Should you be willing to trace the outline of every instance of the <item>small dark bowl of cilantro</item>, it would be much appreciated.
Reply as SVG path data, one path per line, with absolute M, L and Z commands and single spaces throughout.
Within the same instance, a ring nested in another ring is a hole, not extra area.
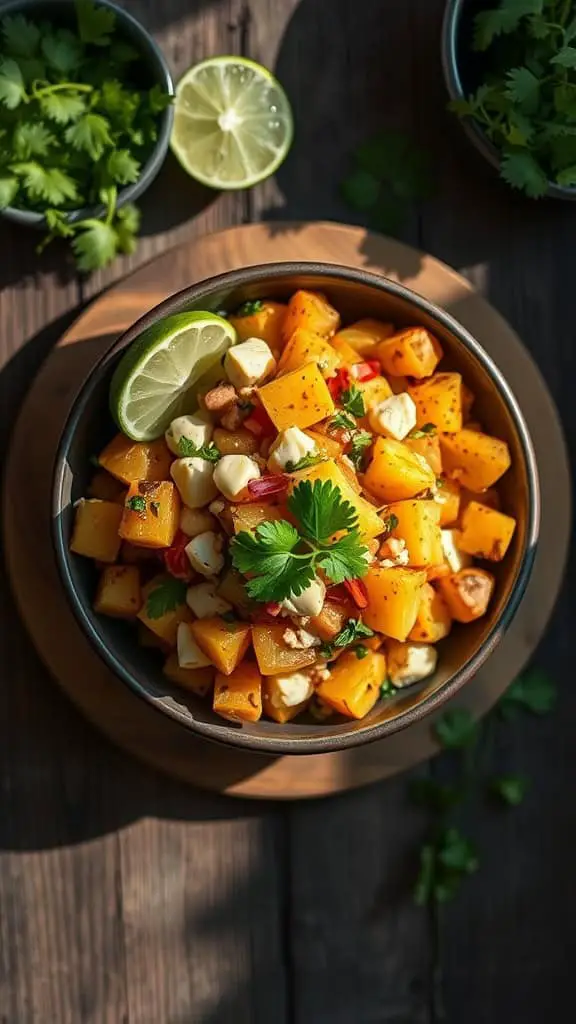
M 506 183 L 531 198 L 547 197 L 576 200 L 576 2 L 572 0 L 447 0 L 442 35 L 442 56 L 445 79 L 450 98 L 449 108 L 460 118 L 466 134 Z
M 11 221 L 47 231 L 40 250 L 56 236 L 70 240 L 78 269 L 87 273 L 108 264 L 119 252 L 133 252 L 141 215 L 133 202 L 148 188 L 162 165 L 168 149 L 173 119 L 173 83 L 167 63 L 155 41 L 133 16 L 108 0 L 13 0 L 0 8 L 0 213 Z

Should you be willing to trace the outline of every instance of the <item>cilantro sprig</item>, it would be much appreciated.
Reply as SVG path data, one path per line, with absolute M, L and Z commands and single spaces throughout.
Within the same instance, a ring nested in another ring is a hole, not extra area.
M 475 17 L 473 48 L 479 52 L 489 51 L 485 75 L 475 92 L 466 98 L 452 101 L 449 107 L 459 116 L 472 118 L 498 149 L 501 155 L 500 174 L 507 183 L 534 198 L 544 195 L 551 181 L 563 186 L 576 186 L 576 5 L 568 0 L 503 0 L 492 9 L 482 11 Z
M 320 648 L 320 652 L 323 657 L 330 658 L 334 653 L 338 649 L 351 646 L 355 641 L 375 636 L 373 630 L 367 626 L 359 619 L 350 618 L 332 641 L 323 643 Z M 358 645 L 367 653 L 367 649 L 362 645 Z
M 158 619 L 184 604 L 186 595 L 187 583 L 173 576 L 167 576 L 158 582 L 158 585 L 153 588 L 148 595 L 145 611 L 149 619 Z
M 261 311 L 263 304 L 262 300 L 259 299 L 255 300 L 249 300 L 242 304 L 237 310 L 235 315 L 239 317 L 251 316 Z
M 352 416 L 361 417 L 365 415 L 365 407 L 363 395 L 357 385 L 353 383 L 347 388 L 342 391 L 339 399 L 345 411 Z
M 198 446 L 188 438 L 182 436 L 178 442 L 178 448 L 179 456 L 183 458 L 190 457 L 195 457 L 200 458 L 206 461 L 216 463 L 221 457 L 221 453 L 217 446 L 212 442 Z
M 306 454 L 296 461 L 288 461 L 285 468 L 288 473 L 292 473 L 316 465 L 321 462 L 326 460 L 326 456 L 322 453 L 314 450 Z
M 250 577 L 247 582 L 247 592 L 254 600 L 279 602 L 291 596 L 299 596 L 311 583 L 320 568 L 333 583 L 364 576 L 367 570 L 366 547 L 361 543 L 358 527 L 357 513 L 350 503 L 343 499 L 339 490 L 329 481 L 302 481 L 293 491 L 287 502 L 288 509 L 298 523 L 299 529 L 285 520 L 260 523 L 253 534 L 243 530 L 231 541 L 230 550 L 234 568 Z M 342 533 L 339 539 L 334 540 L 334 534 Z
M 133 87 L 131 66 L 138 62 L 138 51 L 118 37 L 115 13 L 88 0 L 75 0 L 76 30 L 35 22 L 18 13 L 0 19 L 0 209 L 10 206 L 43 214 L 48 231 L 40 250 L 56 236 L 70 239 L 79 270 L 86 272 L 105 266 L 120 252 L 133 252 L 140 221 L 139 211 L 131 203 L 118 207 L 119 190 L 136 182 L 158 136 L 158 116 L 172 100 L 158 85 L 146 91 Z M 71 223 L 69 213 L 87 206 L 104 207 L 103 214 Z

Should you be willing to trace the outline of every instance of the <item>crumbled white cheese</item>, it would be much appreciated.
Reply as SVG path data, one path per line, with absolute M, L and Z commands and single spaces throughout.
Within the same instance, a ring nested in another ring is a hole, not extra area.
M 471 556 L 466 553 L 459 550 L 457 543 L 459 531 L 454 529 L 441 529 L 441 542 L 444 558 L 453 574 L 473 564 Z
M 191 508 L 183 506 L 180 513 L 179 529 L 189 537 L 194 537 L 201 533 L 213 530 L 217 525 L 212 515 L 204 510 Z
M 302 458 L 316 451 L 316 445 L 313 439 L 297 427 L 290 427 L 280 432 L 270 448 L 269 455 L 270 468 L 279 471 L 284 471 L 289 464 L 296 465 Z
M 224 369 L 231 383 L 238 389 L 250 387 L 260 384 L 269 376 L 273 374 L 276 368 L 276 361 L 268 345 L 264 340 L 252 337 L 228 349 L 224 362 Z
M 432 674 L 436 670 L 437 658 L 437 650 L 433 645 L 421 643 L 408 643 L 395 646 L 393 656 L 388 658 L 388 674 L 392 683 L 398 687 L 407 686 L 418 682 Z
M 246 455 L 230 454 L 222 457 L 217 464 L 214 473 L 214 481 L 219 491 L 229 500 L 236 500 L 245 494 L 247 486 L 250 481 L 259 479 L 261 475 L 259 467 L 253 459 Z
M 178 625 L 177 634 L 177 655 L 180 668 L 187 669 L 195 669 L 205 667 L 211 664 L 210 660 L 206 656 L 199 647 L 191 632 L 189 623 L 182 622 Z
M 325 584 L 319 578 L 315 578 L 303 592 L 297 596 L 291 596 L 281 602 L 281 607 L 290 614 L 308 617 L 318 615 L 322 609 L 324 603 L 326 592 Z
M 409 564 L 409 553 L 407 549 L 405 540 L 401 538 L 389 537 L 383 543 L 380 550 L 380 554 L 384 556 L 382 564 L 387 563 L 384 567 L 401 566 L 405 566 Z
M 321 645 L 321 640 L 304 629 L 300 628 L 298 629 L 286 629 L 283 634 L 283 639 L 286 645 L 290 648 L 304 650 L 319 646 Z
M 202 583 L 190 586 L 187 591 L 186 596 L 186 602 L 197 618 L 201 619 L 221 615 L 232 610 L 232 605 L 221 597 L 216 592 L 216 582 L 212 580 L 208 580 Z
M 170 471 L 173 480 L 185 505 L 191 508 L 200 508 L 210 502 L 217 495 L 217 489 L 214 480 L 214 465 L 209 461 L 195 457 L 177 459 L 172 463 Z
M 405 438 L 416 425 L 417 413 L 414 401 L 406 391 L 397 395 L 393 395 L 376 404 L 368 413 L 370 426 L 375 433 L 401 441 Z
M 285 707 L 294 707 L 306 701 L 312 694 L 314 689 L 309 674 L 297 672 L 289 675 L 275 677 L 275 687 L 270 699 L 273 705 L 280 708 Z
M 193 538 L 185 547 L 185 551 L 193 569 L 204 576 L 213 576 L 218 574 L 224 566 L 224 558 L 222 554 L 222 537 L 212 531 L 208 531 Z
M 198 413 L 193 415 L 185 415 L 175 418 L 165 432 L 165 440 L 171 452 L 177 456 L 182 454 L 179 447 L 180 439 L 188 440 L 198 447 L 210 442 L 213 432 L 213 426 L 204 413 Z

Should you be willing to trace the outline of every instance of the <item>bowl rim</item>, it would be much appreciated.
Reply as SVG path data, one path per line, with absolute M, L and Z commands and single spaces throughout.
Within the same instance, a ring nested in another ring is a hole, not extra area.
M 175 97 L 175 86 L 167 60 L 153 36 L 135 16 L 112 0 L 96 0 L 97 4 L 113 12 L 119 20 L 129 27 L 138 41 L 142 58 L 152 71 L 154 79 L 162 86 L 171 97 Z M 158 137 L 136 181 L 118 190 L 117 209 L 136 199 L 146 191 L 160 170 L 169 147 L 174 117 L 174 105 L 172 102 L 160 115 Z M 8 206 L 0 210 L 1 216 L 23 226 L 41 227 L 45 225 L 44 213 L 22 209 L 16 206 Z M 32 13 L 34 9 L 48 0 L 0 0 L 0 18 L 13 13 Z M 100 217 L 107 211 L 102 203 L 67 211 L 67 221 L 71 224 L 92 217 Z M 73 8 L 74 0 L 59 0 Z
M 251 266 L 223 273 L 182 289 L 151 309 L 120 335 L 98 362 L 83 384 L 75 399 L 62 432 L 54 460 L 51 500 L 51 537 L 58 571 L 76 620 L 98 654 L 115 675 L 135 693 L 200 737 L 236 747 L 271 755 L 314 754 L 348 749 L 381 739 L 405 728 L 436 711 L 471 679 L 493 651 L 514 617 L 527 585 L 535 557 L 540 521 L 540 487 L 535 453 L 526 423 L 512 391 L 501 372 L 476 339 L 450 314 L 402 284 L 372 272 L 321 262 L 291 261 Z M 223 289 L 232 290 L 266 280 L 269 284 L 295 276 L 320 278 L 340 280 L 368 287 L 406 301 L 441 324 L 475 357 L 503 398 L 518 438 L 526 467 L 527 497 L 525 541 L 508 599 L 498 619 L 474 655 L 432 693 L 393 719 L 358 727 L 354 732 L 332 735 L 319 733 L 318 737 L 291 737 L 253 736 L 234 726 L 223 726 L 191 719 L 180 709 L 151 694 L 143 683 L 129 671 L 104 641 L 97 628 L 97 617 L 83 603 L 74 585 L 70 567 L 71 559 L 60 513 L 62 509 L 61 495 L 67 468 L 67 454 L 88 397 L 108 371 L 110 364 L 128 344 L 148 326 L 189 302 L 197 303 Z
M 445 84 L 451 100 L 467 99 L 460 74 L 458 38 L 459 23 L 465 6 L 470 0 L 447 0 L 443 16 L 441 32 L 441 60 Z M 457 119 L 465 133 L 474 146 L 496 170 L 500 170 L 500 155 L 498 150 L 473 118 L 466 116 Z M 576 187 L 561 186 L 549 179 L 545 197 L 570 201 L 576 201 Z

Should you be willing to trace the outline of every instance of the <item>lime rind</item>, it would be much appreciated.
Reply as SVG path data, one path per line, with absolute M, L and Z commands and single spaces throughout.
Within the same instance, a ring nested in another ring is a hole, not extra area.
M 195 411 L 197 407 L 197 392 L 200 384 L 218 369 L 224 353 L 236 340 L 236 332 L 227 320 L 211 312 L 196 311 L 172 315 L 150 326 L 128 348 L 115 371 L 110 388 L 110 408 L 115 421 L 122 432 L 135 441 L 151 441 L 161 436 L 176 416 Z
M 293 135 L 293 122 L 290 104 L 282 87 L 267 69 L 248 59 L 234 56 L 225 56 L 209 59 L 187 71 L 177 85 L 175 117 L 171 143 L 173 151 L 186 171 L 197 180 L 209 187 L 225 190 L 233 190 L 250 187 L 264 180 L 276 171 L 289 151 Z

